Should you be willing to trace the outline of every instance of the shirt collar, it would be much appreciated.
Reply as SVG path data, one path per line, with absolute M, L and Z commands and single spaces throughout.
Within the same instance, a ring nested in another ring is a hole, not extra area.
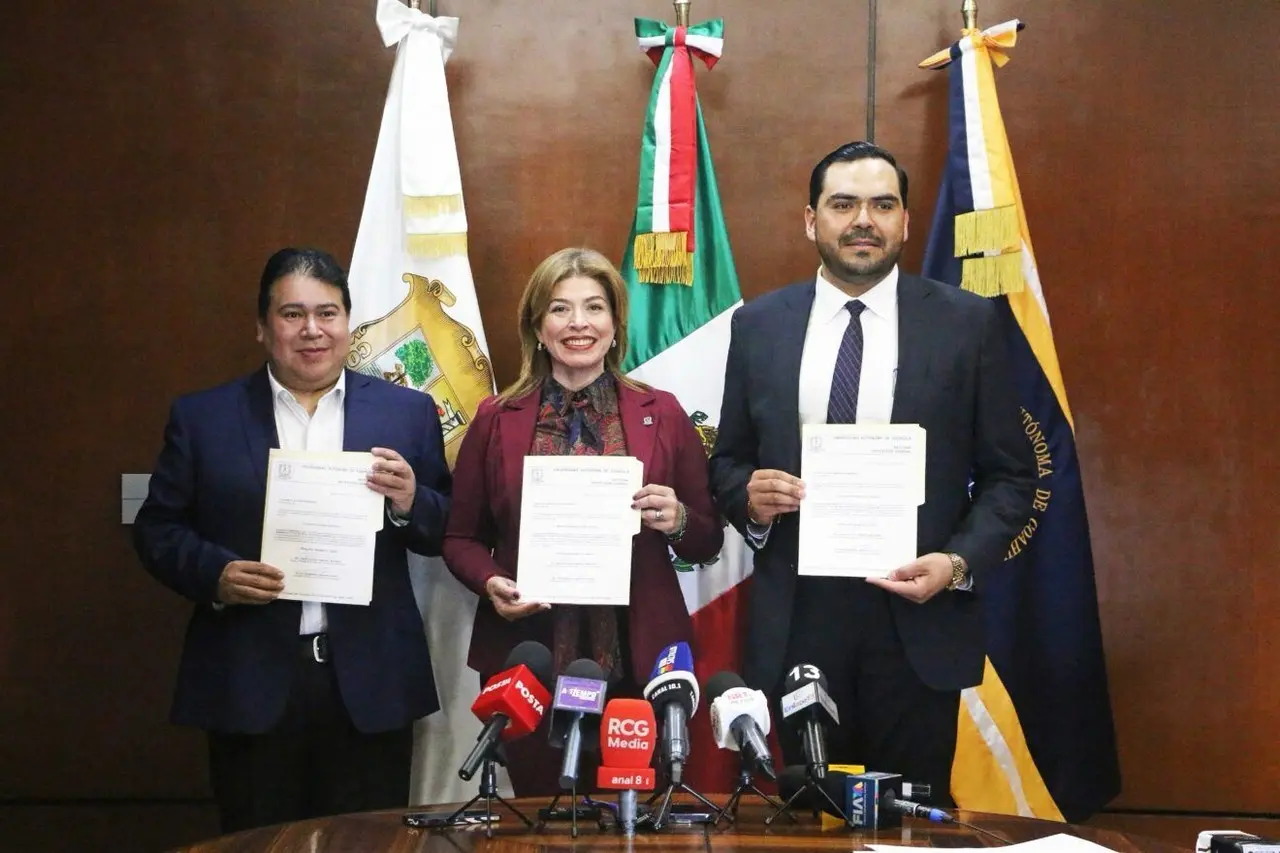
M 269 384 L 272 390 L 273 399 L 283 399 L 282 394 L 297 402 L 296 397 L 276 379 L 269 364 L 267 368 Z M 340 373 L 336 383 L 321 399 L 333 395 L 341 402 L 345 395 L 346 372 L 344 368 Z
M 858 298 L 871 313 L 887 320 L 895 320 L 897 312 L 897 293 L 899 277 L 899 270 L 896 264 L 885 277 L 868 291 Z M 844 311 L 851 298 L 823 276 L 821 267 L 816 276 L 813 316 L 824 323 L 832 320 Z
M 576 399 L 585 399 L 590 407 L 600 414 L 606 414 L 612 409 L 609 402 L 611 390 L 616 393 L 613 375 L 607 370 L 584 388 L 571 392 L 564 388 L 554 377 L 547 375 L 542 392 L 543 403 L 551 402 L 560 414 L 567 412 L 572 401 Z

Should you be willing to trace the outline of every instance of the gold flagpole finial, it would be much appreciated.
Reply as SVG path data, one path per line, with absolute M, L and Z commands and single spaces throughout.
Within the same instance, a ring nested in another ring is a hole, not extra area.
M 690 8 L 692 0 L 673 0 L 676 16 L 676 26 L 688 27 L 690 18 Z
M 962 7 L 963 25 L 965 30 L 977 30 L 977 19 L 978 7 L 977 0 L 963 0 Z

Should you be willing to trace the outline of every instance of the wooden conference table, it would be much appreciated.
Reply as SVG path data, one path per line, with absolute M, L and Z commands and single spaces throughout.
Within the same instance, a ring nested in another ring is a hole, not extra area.
M 669 826 L 660 832 L 641 831 L 631 840 L 614 830 L 600 831 L 594 822 L 581 823 L 578 838 L 571 837 L 568 823 L 550 823 L 539 830 L 530 830 L 499 806 L 494 809 L 504 815 L 490 840 L 480 826 L 461 829 L 416 829 L 403 824 L 404 810 L 360 813 L 293 823 L 247 831 L 182 848 L 185 853 L 465 853 L 469 851 L 504 853 L 571 851 L 740 851 L 756 852 L 816 850 L 858 850 L 871 843 L 943 848 L 1001 846 L 1001 842 L 968 828 L 904 819 L 903 827 L 871 833 L 836 829 L 824 831 L 809 813 L 800 813 L 798 825 L 781 820 L 768 827 L 763 821 L 772 809 L 744 800 L 736 823 L 723 822 L 718 826 Z M 1024 818 L 958 811 L 956 817 L 1017 843 L 1065 832 L 1123 853 L 1185 853 L 1186 848 L 1120 832 Z M 547 804 L 545 798 L 512 801 L 535 822 L 538 807 Z M 726 797 L 711 797 L 721 803 Z

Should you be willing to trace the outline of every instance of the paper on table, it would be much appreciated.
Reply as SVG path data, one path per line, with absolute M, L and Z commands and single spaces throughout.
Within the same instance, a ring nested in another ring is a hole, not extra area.
M 283 571 L 285 587 L 280 599 L 364 605 L 371 602 L 376 535 L 384 524 L 385 498 L 367 487 L 366 478 L 374 460 L 370 452 L 289 451 L 276 448 L 270 451 L 260 561 Z
M 1112 849 L 1081 838 L 1064 833 L 1060 833 L 1030 841 L 1012 844 L 999 848 L 1001 850 L 1012 850 L 1021 853 L 1114 853 Z M 868 849 L 882 853 L 919 853 L 920 847 L 880 844 L 866 844 Z M 947 853 L 990 853 L 991 847 L 957 848 L 947 847 Z
M 808 576 L 851 577 L 883 576 L 916 558 L 918 506 L 925 500 L 925 430 L 916 424 L 809 424 L 802 427 L 801 477 L 806 489 L 800 512 L 798 574 Z
M 643 465 L 634 457 L 608 456 L 529 456 L 524 458 L 517 579 L 523 601 L 557 604 L 620 605 L 629 604 L 632 539 L 641 529 L 640 511 L 631 509 L 632 496 L 642 487 Z

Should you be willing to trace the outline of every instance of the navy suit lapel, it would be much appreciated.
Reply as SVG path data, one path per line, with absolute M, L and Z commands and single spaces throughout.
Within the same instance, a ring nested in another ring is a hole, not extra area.
M 930 292 L 917 277 L 904 274 L 899 278 L 898 295 L 898 364 L 891 419 L 892 423 L 919 423 L 922 415 L 917 404 L 922 398 L 922 391 L 928 387 L 930 368 L 930 343 L 929 302 Z
M 343 451 L 367 451 L 377 445 L 376 427 L 378 423 L 370 397 L 370 383 L 383 380 L 375 380 L 366 375 L 347 370 L 344 409 Z
M 772 347 L 772 362 L 774 366 L 775 387 L 780 390 L 775 409 L 782 421 L 779 427 L 782 446 L 788 448 L 788 471 L 797 475 L 800 469 L 801 447 L 799 404 L 799 376 L 808 323 L 814 299 L 815 284 L 812 280 L 804 288 L 797 288 L 789 294 L 779 318 L 776 337 Z
M 255 472 L 265 489 L 269 449 L 280 447 L 275 419 L 271 388 L 265 366 L 248 378 L 242 403 L 243 424 L 250 457 Z

